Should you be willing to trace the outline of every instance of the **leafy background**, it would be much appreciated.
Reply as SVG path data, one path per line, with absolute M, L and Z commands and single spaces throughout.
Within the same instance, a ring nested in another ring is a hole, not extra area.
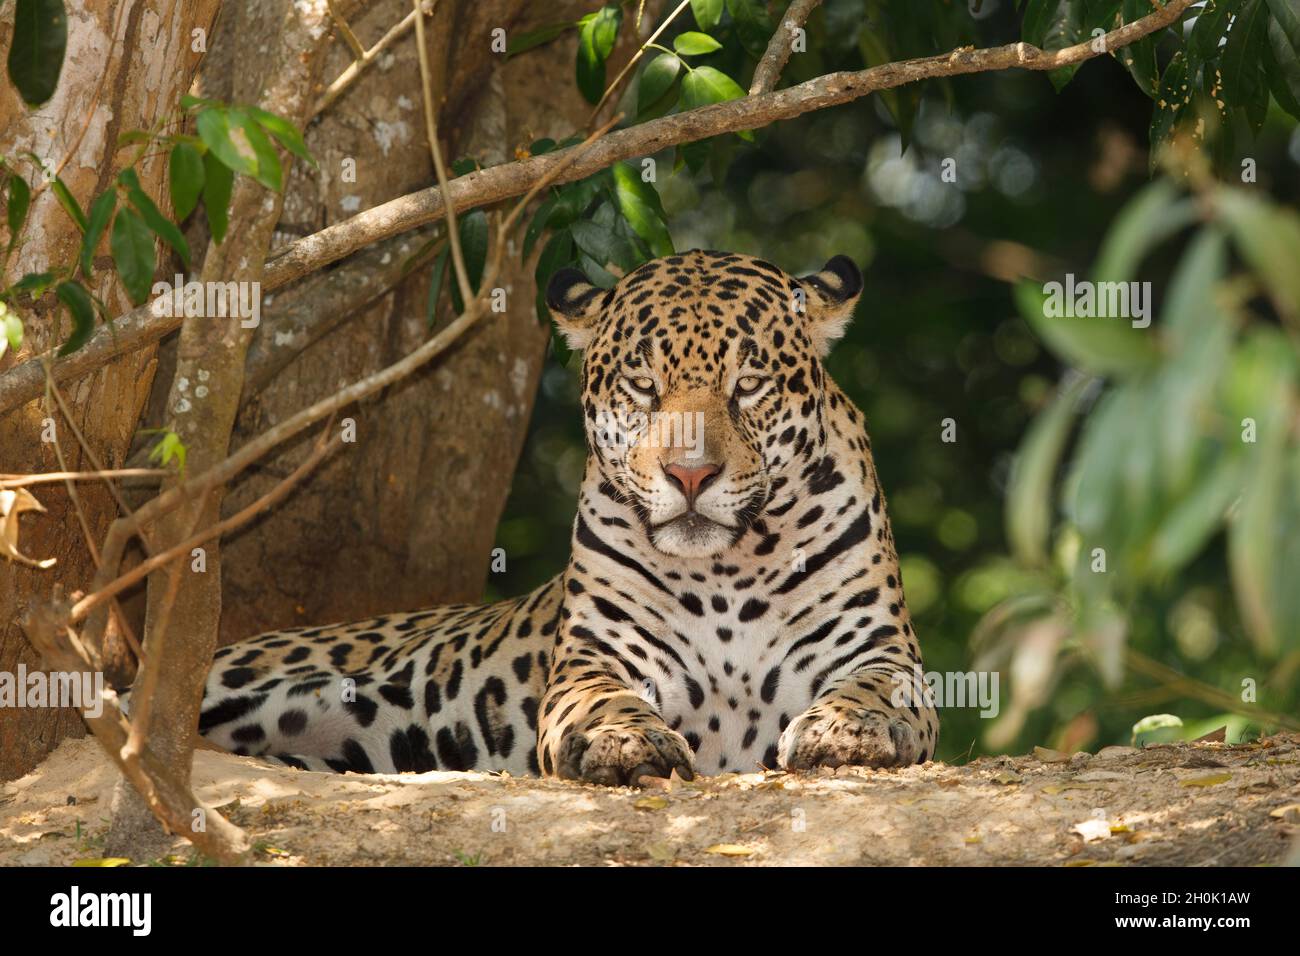
M 1168 31 L 1121 58 L 1099 57 L 1071 75 L 1007 72 L 934 82 L 813 114 L 760 131 L 751 144 L 734 135 L 655 157 L 664 218 L 674 248 L 725 248 L 762 256 L 794 272 L 813 271 L 834 254 L 847 253 L 864 267 L 868 287 L 850 331 L 829 359 L 831 372 L 867 415 L 928 670 L 991 668 L 1001 672 L 1001 717 L 982 721 L 973 709 L 944 711 L 942 759 L 1046 744 L 1068 750 L 1132 741 L 1139 720 L 1169 711 L 1183 726 L 1144 723 L 1140 739 L 1199 735 L 1226 725 L 1233 740 L 1276 726 L 1268 714 L 1295 714 L 1300 621 L 1293 599 L 1300 488 L 1296 409 L 1294 290 L 1269 290 L 1300 262 L 1293 211 L 1300 191 L 1300 137 L 1274 48 L 1294 74 L 1295 58 L 1264 2 L 1219 2 L 1183 32 Z M 791 81 L 970 43 L 989 45 L 1024 38 L 1051 48 L 1089 38 L 1092 26 L 1147 13 L 1146 3 L 984 2 L 974 16 L 965 6 L 830 0 L 809 20 L 808 53 L 794 55 L 784 75 Z M 497 539 L 508 561 L 488 582 L 487 598 L 520 593 L 563 568 L 584 456 L 573 359 L 558 348 L 548 361 L 528 442 Z M 1030 292 L 1067 274 L 1152 282 L 1156 320 L 1145 332 L 1112 320 L 1073 319 L 1050 329 Z M 556 246 L 538 273 L 577 261 L 595 281 L 608 282 L 563 224 L 584 219 L 607 225 L 629 247 L 618 252 L 631 265 L 649 253 L 606 182 L 569 186 L 568 211 L 537 233 Z M 678 34 L 708 29 L 720 49 L 684 63 L 713 67 L 743 87 L 768 34 L 719 2 L 717 22 L 683 16 L 658 39 L 666 60 Z M 639 119 L 685 106 L 678 66 L 665 104 L 665 66 L 650 58 L 621 106 Z M 1271 576 L 1268 638 L 1251 619 L 1233 574 Z M 1255 417 L 1277 445 L 1239 440 L 1244 417 Z M 1272 493 L 1248 528 L 1239 512 L 1270 481 Z M 1189 147 L 1158 169 L 1151 143 Z M 1106 546 L 1107 573 L 1091 572 L 1091 547 Z M 1267 365 L 1275 375 L 1272 392 L 1251 391 Z M 943 159 L 956 159 L 957 183 L 941 180 Z M 946 418 L 956 420 L 957 442 L 940 440 Z M 1242 702 L 1242 680 L 1256 681 L 1256 702 Z M 1245 159 L 1253 160 L 1256 183 L 1240 183 Z M 1223 282 L 1206 271 L 1207 255 L 1222 263 Z

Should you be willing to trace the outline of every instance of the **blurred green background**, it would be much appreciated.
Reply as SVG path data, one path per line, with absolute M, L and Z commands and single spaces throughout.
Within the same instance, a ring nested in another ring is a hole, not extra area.
M 1109 547 L 1110 575 L 1120 581 L 1096 594 L 1080 579 L 1079 530 L 1088 520 L 1072 510 L 1068 473 L 1087 449 L 1152 445 L 1186 409 L 1162 405 L 1140 434 L 1061 435 L 1059 462 L 1045 465 L 1051 517 L 1047 560 L 1034 562 L 1007 537 L 1007 509 L 1037 507 L 1013 496 L 1033 490 L 1011 485 L 1015 454 L 1065 376 L 1088 428 L 1124 428 L 1123 414 L 1098 425 L 1095 412 L 1112 391 L 1186 384 L 1193 395 L 1217 394 L 1226 376 L 1252 374 L 1248 365 L 1197 372 L 1177 364 L 1168 318 L 1160 313 L 1183 255 L 1200 232 L 1194 225 L 1144 247 L 1131 277 L 1153 283 L 1162 369 L 1090 379 L 1069 370 L 1077 357 L 1050 349 L 1016 302 L 1015 281 L 1088 277 L 1121 213 L 1152 184 L 1147 145 L 1153 105 L 1119 63 L 1106 56 L 1087 64 L 1059 95 L 1044 74 L 1017 71 L 974 75 L 923 87 L 907 150 L 881 96 L 769 126 L 751 146 L 731 138 L 727 170 L 674 168 L 670 152 L 658 157 L 658 187 L 675 247 L 734 250 L 763 257 L 796 274 L 814 271 L 834 254 L 847 253 L 864 268 L 867 285 L 853 325 L 827 362 L 833 376 L 865 412 L 901 558 L 907 594 L 929 671 L 995 668 L 1001 675 L 1001 717 L 982 721 L 974 708 L 943 710 L 941 760 L 1045 745 L 1067 750 L 1131 743 L 1135 723 L 1151 714 L 1174 713 L 1184 725 L 1149 735 L 1193 737 L 1228 724 L 1230 740 L 1277 727 L 1265 713 L 1296 714 L 1300 643 L 1289 616 L 1275 616 L 1274 642 L 1262 641 L 1243 618 L 1221 512 L 1246 490 L 1252 459 L 1222 500 L 1197 484 L 1230 450 L 1231 420 L 1196 425 L 1182 480 L 1159 500 L 1116 502 L 1104 517 L 1142 538 Z M 525 592 L 563 569 L 584 457 L 575 369 L 552 356 L 545 368 L 529 437 L 497 537 L 508 564 L 488 582 L 488 599 Z M 1239 187 L 1283 210 L 1300 201 L 1300 132 L 1274 103 L 1258 139 L 1238 147 L 1229 172 L 1251 157 L 1258 182 Z M 863 66 L 859 35 L 864 2 L 831 2 L 810 22 L 809 54 L 795 57 L 787 72 L 792 80 Z M 1203 516 L 1179 561 L 1156 572 L 1133 563 L 1168 525 L 1169 512 L 1191 500 L 1181 515 Z M 1262 287 L 1246 285 L 1238 298 L 1249 319 L 1227 308 L 1206 321 L 1268 331 L 1287 348 L 1274 303 Z M 1014 41 L 1020 27 L 1009 3 L 991 3 L 979 25 L 981 43 Z M 1300 468 L 1280 468 L 1270 507 L 1300 509 Z M 1130 219 L 1132 233 L 1169 211 L 1149 208 Z M 1300 583 L 1295 564 L 1276 570 L 1281 591 Z M 1275 251 L 1300 273 L 1300 245 Z M 944 158 L 956 159 L 956 184 L 940 179 Z M 1157 460 L 1145 480 L 1153 488 L 1166 476 Z M 956 442 L 941 441 L 944 419 L 955 421 Z M 1236 248 L 1225 253 L 1228 272 L 1242 271 Z M 1241 701 L 1244 679 L 1256 682 L 1255 701 Z M 1135 456 L 1124 452 L 1108 466 L 1122 470 Z M 1300 521 L 1279 526 L 1300 539 Z M 1295 400 L 1294 376 L 1280 394 Z M 1263 561 L 1291 546 L 1282 539 Z

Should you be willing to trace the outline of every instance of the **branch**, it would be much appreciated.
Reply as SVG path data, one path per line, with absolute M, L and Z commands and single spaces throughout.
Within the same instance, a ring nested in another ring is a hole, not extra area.
M 249 847 L 245 834 L 212 808 L 205 808 L 147 747 L 135 759 L 127 760 L 120 755 L 128 739 L 128 726 L 113 691 L 106 691 L 103 696 L 103 710 L 97 718 L 83 711 L 83 718 L 106 752 L 141 795 L 151 809 L 173 834 L 182 835 L 204 854 L 228 865 L 247 862 Z M 21 622 L 30 641 L 52 670 L 74 672 L 93 670 L 90 658 L 72 630 L 67 625 L 67 607 L 56 594 L 54 601 L 33 606 Z M 193 810 L 204 809 L 204 827 L 198 830 L 194 828 Z
M 126 468 L 95 471 L 67 471 L 27 474 L 0 474 L 0 488 L 13 488 L 65 481 L 96 481 L 112 478 L 143 478 L 160 479 L 169 473 L 166 469 L 139 468 Z
M 303 431 L 307 426 L 409 376 L 445 350 L 485 312 L 486 294 L 496 283 L 512 231 L 527 204 L 554 179 L 565 173 L 566 166 L 560 165 L 532 187 L 500 225 L 494 249 L 483 276 L 480 294 L 465 300 L 465 311 L 426 343 L 397 362 L 354 383 L 300 411 L 250 441 L 197 476 L 167 490 L 126 517 L 119 518 L 111 524 L 102 548 L 102 562 L 96 573 L 90 593 L 73 608 L 69 619 L 77 621 L 92 611 L 106 599 L 126 587 L 122 580 L 136 574 L 148 561 L 119 578 L 118 573 L 127 542 L 144 527 L 234 477 L 283 442 Z M 568 155 L 568 162 L 575 162 L 617 121 L 618 116 Z M 86 633 L 91 641 L 98 640 L 105 622 L 98 613 L 87 624 Z M 164 553 L 148 570 L 155 570 L 171 553 Z
M 345 69 L 329 86 L 313 106 L 309 120 L 325 110 L 351 85 L 364 69 L 372 63 L 391 45 L 406 34 L 415 25 L 415 12 L 413 11 L 393 27 L 378 41 Z M 423 7 L 424 15 L 430 15 L 432 11 L 431 3 L 427 0 Z
M 1098 50 L 1115 51 L 1173 23 L 1187 10 L 1193 0 L 1171 0 L 1152 14 L 1108 32 L 1100 45 L 1094 39 L 1050 53 L 1023 42 L 990 49 L 960 49 L 947 54 L 881 65 L 860 71 L 829 74 L 786 89 L 702 107 L 620 130 L 575 158 L 574 147 L 476 171 L 451 181 L 448 192 L 454 211 L 461 212 L 523 194 L 558 169 L 554 183 L 577 181 L 623 160 L 652 154 L 675 145 L 762 126 L 922 80 L 1007 69 L 1047 71 L 1082 63 L 1099 55 Z M 295 242 L 266 264 L 261 287 L 269 292 L 370 244 L 443 218 L 446 209 L 439 187 L 435 186 L 388 201 Z M 54 364 L 54 375 L 59 382 L 79 377 L 124 353 L 153 342 L 180 326 L 181 319 L 155 316 L 144 305 L 100 329 L 82 349 Z M 44 380 L 37 356 L 0 375 L 0 415 L 41 395 Z
M 748 95 L 753 96 L 769 92 L 776 86 L 781 73 L 793 51 L 793 46 L 796 30 L 801 29 L 815 8 L 820 4 L 821 0 L 793 0 L 772 38 L 754 73 Z

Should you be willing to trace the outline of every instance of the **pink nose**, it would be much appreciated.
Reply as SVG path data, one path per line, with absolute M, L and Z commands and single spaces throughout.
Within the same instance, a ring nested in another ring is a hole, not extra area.
M 682 463 L 671 463 L 664 466 L 665 471 L 671 480 L 677 484 L 686 499 L 688 506 L 693 507 L 696 499 L 712 479 L 716 477 L 722 470 L 720 465 L 712 464 L 695 465 Z

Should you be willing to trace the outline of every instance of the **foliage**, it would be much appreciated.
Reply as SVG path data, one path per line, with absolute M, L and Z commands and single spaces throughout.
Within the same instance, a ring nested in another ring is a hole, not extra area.
M 1288 29 L 1293 2 L 1246 4 L 1216 0 L 1133 47 L 1051 76 L 1011 73 L 926 82 L 757 131 L 752 145 L 728 135 L 652 158 L 672 170 L 654 181 L 673 246 L 737 249 L 806 272 L 842 251 L 869 267 L 867 302 L 829 361 L 832 373 L 866 413 L 901 552 L 908 595 L 930 670 L 998 669 L 1004 677 L 1002 716 L 990 722 L 965 709 L 945 711 L 941 757 L 1049 742 L 1066 750 L 1092 743 L 1128 743 L 1142 717 L 1177 707 L 1183 738 L 1228 725 L 1231 735 L 1272 726 L 1242 700 L 1242 680 L 1257 683 L 1261 708 L 1295 711 L 1294 589 L 1282 586 L 1296 521 L 1295 285 L 1300 242 L 1293 234 L 1300 143 L 1288 94 L 1296 60 Z M 1149 2 L 1037 2 L 980 5 L 828 0 L 808 22 L 807 52 L 790 58 L 785 83 L 972 44 L 990 46 L 1022 39 L 1055 50 L 1151 12 Z M 543 376 L 533 428 L 498 537 L 511 566 L 489 584 L 490 597 L 532 587 L 562 567 L 584 453 L 571 359 L 558 348 Z M 683 109 L 686 64 L 714 67 L 742 88 L 765 41 L 746 45 L 730 3 L 695 4 L 648 49 L 619 107 L 636 124 Z M 1042 310 L 1043 282 L 1091 260 L 1093 281 L 1150 281 L 1160 307 L 1145 330 L 1113 319 L 1050 319 Z M 541 245 L 538 279 L 574 263 L 605 284 L 626 267 L 614 259 L 585 263 L 556 193 L 591 217 L 599 200 L 617 232 L 622 214 L 595 178 L 555 189 L 530 227 L 528 249 Z M 1178 683 L 1133 670 L 1133 653 L 1182 673 Z M 1241 180 L 1246 160 L 1262 181 L 1228 188 L 1209 178 Z M 957 420 L 958 442 L 941 442 L 940 421 Z M 1241 441 L 1241 419 L 1256 419 L 1258 442 Z M 1107 572 L 1089 570 L 1096 546 L 1106 547 Z M 957 183 L 945 183 L 938 172 L 948 157 L 956 163 Z M 693 36 L 710 35 L 720 46 L 700 56 Z M 1148 181 L 1162 155 L 1166 172 Z

